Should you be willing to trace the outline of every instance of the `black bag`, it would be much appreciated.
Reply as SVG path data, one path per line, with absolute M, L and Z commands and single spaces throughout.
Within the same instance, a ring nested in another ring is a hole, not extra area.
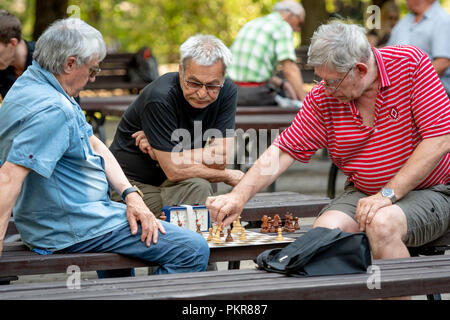
M 142 47 L 132 58 L 130 62 L 127 66 L 127 78 L 129 82 L 135 83 L 139 83 L 144 82 L 149 83 L 153 81 L 159 77 L 158 64 L 149 47 Z
M 284 248 L 271 249 L 263 252 L 257 257 L 256 262 L 259 268 L 271 272 L 283 273 L 293 276 L 314 276 L 359 273 L 366 273 L 368 268 L 371 264 L 371 258 L 370 245 L 367 237 L 365 233 L 346 233 L 339 229 L 330 229 L 318 227 L 309 231 Z

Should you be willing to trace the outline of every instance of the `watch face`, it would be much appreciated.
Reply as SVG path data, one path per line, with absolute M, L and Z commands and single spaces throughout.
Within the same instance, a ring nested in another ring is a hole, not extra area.
M 382 195 L 386 197 L 390 197 L 394 196 L 394 191 L 390 188 L 383 188 L 382 191 Z

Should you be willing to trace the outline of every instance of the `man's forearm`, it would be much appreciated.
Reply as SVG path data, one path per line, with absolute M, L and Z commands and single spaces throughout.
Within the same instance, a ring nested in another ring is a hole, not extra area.
M 300 70 L 296 64 L 295 62 L 288 60 L 283 62 L 283 72 L 286 78 L 293 87 L 296 93 L 298 98 L 303 101 L 306 97 L 306 93 L 303 88 L 304 83 L 303 82 L 302 76 Z
M 444 155 L 450 152 L 450 134 L 433 138 L 424 139 L 416 148 L 406 163 L 386 186 L 393 189 L 395 192 L 397 199 L 400 199 L 414 189 L 432 172 Z
M 113 155 L 103 142 L 101 142 L 95 135 L 90 137 L 91 146 L 95 153 L 103 157 L 105 164 L 105 170 L 106 176 L 108 181 L 115 190 L 120 194 L 127 188 L 132 186 L 131 185 L 119 164 Z
M 435 58 L 432 63 L 438 75 L 441 76 L 450 66 L 450 59 L 446 58 Z
M 181 166 L 177 166 L 176 169 L 165 172 L 168 179 L 173 182 L 177 182 L 191 178 L 202 178 L 210 182 L 221 182 L 226 180 L 227 176 L 226 170 L 218 169 L 211 168 L 207 166 L 202 164 L 198 164 L 194 163 Z
M 202 164 L 208 167 L 215 169 L 225 169 L 227 162 L 228 162 L 227 155 L 232 153 L 233 148 L 234 138 L 222 138 L 220 139 L 212 139 L 209 144 L 202 148 L 193 149 L 189 150 L 184 150 L 182 155 L 184 160 L 189 159 L 191 164 Z

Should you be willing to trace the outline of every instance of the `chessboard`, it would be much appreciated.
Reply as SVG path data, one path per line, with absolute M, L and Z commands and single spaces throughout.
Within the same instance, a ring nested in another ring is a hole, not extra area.
M 220 243 L 215 243 L 212 241 L 207 241 L 210 248 L 226 247 L 241 246 L 246 246 L 266 244 L 281 243 L 289 243 L 294 241 L 296 239 L 283 236 L 283 241 L 276 240 L 277 235 L 270 235 L 246 230 L 245 233 L 247 240 L 239 240 L 239 234 L 232 234 L 233 240 L 232 242 L 226 242 L 225 240 L 227 233 L 221 238 L 222 242 Z M 204 238 L 206 241 L 209 235 L 209 232 L 202 232 Z

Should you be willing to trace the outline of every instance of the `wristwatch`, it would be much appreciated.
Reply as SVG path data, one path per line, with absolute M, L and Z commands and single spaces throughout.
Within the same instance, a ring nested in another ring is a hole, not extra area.
M 397 200 L 394 190 L 390 188 L 382 188 L 381 193 L 383 197 L 386 197 L 390 199 L 393 205 Z
M 143 196 L 143 195 L 141 191 L 134 185 L 134 186 L 128 188 L 123 191 L 121 196 L 124 202 L 126 197 L 126 196 L 131 193 L 133 192 L 137 192 L 142 198 Z

